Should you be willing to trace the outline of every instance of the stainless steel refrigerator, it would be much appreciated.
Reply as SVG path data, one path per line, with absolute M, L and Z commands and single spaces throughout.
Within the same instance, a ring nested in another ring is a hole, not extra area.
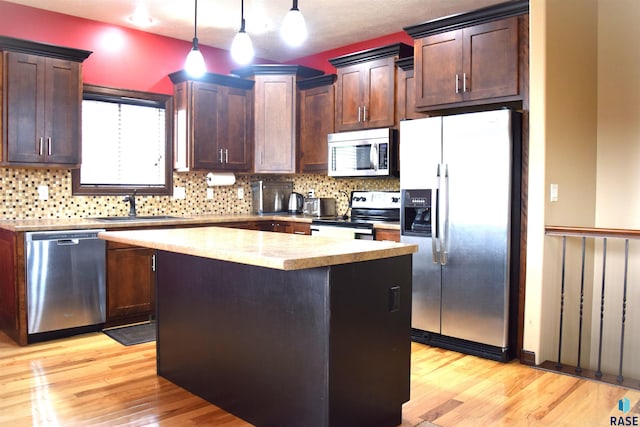
M 513 349 L 514 329 L 508 326 L 516 319 L 510 313 L 517 288 L 520 216 L 520 115 L 509 109 L 401 121 L 400 128 L 401 241 L 420 245 L 413 259 L 412 333 L 414 340 L 498 360 L 508 360 Z

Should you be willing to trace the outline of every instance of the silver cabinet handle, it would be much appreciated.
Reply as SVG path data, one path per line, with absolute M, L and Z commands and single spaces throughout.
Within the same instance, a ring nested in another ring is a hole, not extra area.
M 455 93 L 458 94 L 459 92 L 459 74 L 456 74 L 455 77 Z
M 225 149 L 225 163 L 229 164 L 227 163 L 229 163 L 228 156 L 228 149 Z
M 48 156 L 51 156 L 52 154 L 52 138 L 50 137 L 47 138 Z
M 42 156 L 43 152 L 43 145 L 44 139 L 45 138 L 41 137 L 39 139 L 39 145 L 38 152 L 39 156 Z
M 362 122 L 361 121 L 361 108 L 359 105 L 358 110 L 358 123 Z
M 219 149 L 218 154 L 219 152 L 219 159 L 218 157 L 219 163 L 223 163 L 223 149 Z
M 463 73 L 463 92 L 466 93 L 467 91 L 467 77 L 466 73 Z
M 363 122 L 366 122 L 367 120 L 367 109 L 365 105 L 363 108 L 364 113 L 363 114 Z

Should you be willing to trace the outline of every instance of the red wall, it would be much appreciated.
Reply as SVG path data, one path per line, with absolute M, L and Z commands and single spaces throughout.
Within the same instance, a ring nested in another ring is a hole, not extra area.
M 84 83 L 120 88 L 172 94 L 173 90 L 168 74 L 183 68 L 184 61 L 191 46 L 190 42 L 179 40 L 121 27 L 10 3 L 0 0 L 0 35 L 92 51 L 91 55 L 84 63 Z M 323 70 L 331 74 L 336 71 L 326 60 L 337 56 L 401 41 L 412 45 L 412 40 L 404 31 L 391 35 L 343 47 L 290 62 Z M 237 67 L 226 50 L 200 45 L 209 72 L 225 74 Z M 107 43 L 110 39 L 120 40 L 119 44 Z M 259 59 L 255 62 L 271 62 Z

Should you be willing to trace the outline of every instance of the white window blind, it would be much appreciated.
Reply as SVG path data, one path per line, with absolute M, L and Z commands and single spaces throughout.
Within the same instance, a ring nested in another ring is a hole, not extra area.
M 85 99 L 82 105 L 82 163 L 80 173 L 80 181 L 82 185 L 165 185 L 165 109 L 156 107 Z

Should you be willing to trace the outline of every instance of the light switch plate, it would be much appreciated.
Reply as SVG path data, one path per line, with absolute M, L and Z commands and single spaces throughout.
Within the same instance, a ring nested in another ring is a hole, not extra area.
M 185 187 L 174 187 L 174 191 L 173 195 L 174 199 L 186 199 L 186 191 Z
M 558 200 L 558 184 L 551 184 L 550 187 L 550 202 L 557 202 Z
M 207 188 L 206 191 L 206 198 L 209 199 L 213 199 L 214 195 L 214 192 L 212 188 Z
M 244 189 L 242 188 L 238 188 L 238 193 L 237 191 L 238 199 L 244 199 Z

